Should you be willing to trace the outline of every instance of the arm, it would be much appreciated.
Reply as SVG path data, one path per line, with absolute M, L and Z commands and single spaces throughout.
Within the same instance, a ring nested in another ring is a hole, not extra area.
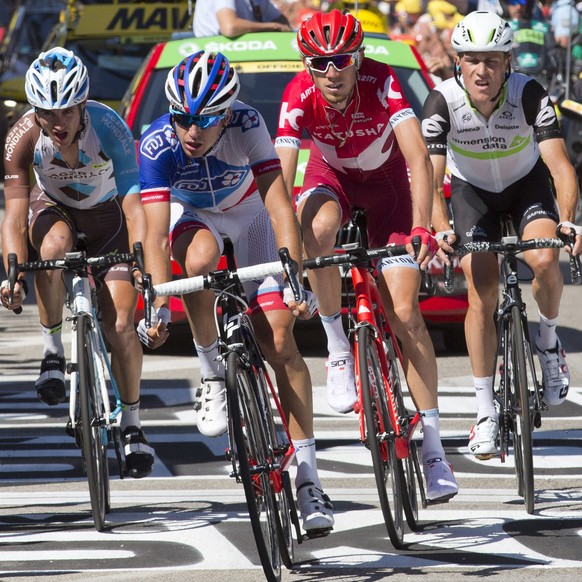
M 291 200 L 293 197 L 295 178 L 298 164 L 299 150 L 292 147 L 276 147 L 276 151 L 281 161 L 283 179 L 287 191 Z
M 136 242 L 144 242 L 146 234 L 146 224 L 144 211 L 141 202 L 140 193 L 132 193 L 123 197 L 121 203 L 122 208 L 126 221 L 128 230 L 130 249 L 133 248 L 133 244 Z
M 287 247 L 292 259 L 298 263 L 298 281 L 302 282 L 302 258 L 300 228 L 289 196 L 283 178 L 283 174 L 279 171 L 274 171 L 255 177 L 258 188 L 270 218 L 275 235 L 278 248 Z M 302 302 L 299 307 L 290 302 L 289 307 L 298 318 L 305 319 L 310 317 L 309 310 L 306 303 Z
M 579 192 L 577 176 L 575 171 L 569 160 L 564 140 L 559 138 L 545 140 L 539 143 L 539 147 L 543 160 L 547 166 L 553 179 L 554 183 L 559 211 L 560 222 L 574 222 L 579 198 Z M 582 236 L 578 235 L 574 249 L 574 254 L 577 255 L 582 251 Z M 562 231 L 568 235 L 568 229 L 563 227 Z
M 292 30 L 286 18 L 282 14 L 276 21 L 261 22 L 253 21 L 240 18 L 235 11 L 229 8 L 220 9 L 216 14 L 220 29 L 220 33 L 227 37 L 231 38 L 236 37 L 249 32 L 270 31 L 290 31 Z

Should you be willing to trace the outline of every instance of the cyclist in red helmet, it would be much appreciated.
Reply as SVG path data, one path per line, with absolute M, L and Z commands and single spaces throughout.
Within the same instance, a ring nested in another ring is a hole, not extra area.
M 432 502 L 447 501 L 459 491 L 441 443 L 437 397 L 437 365 L 433 346 L 418 305 L 421 276 L 437 246 L 431 233 L 432 169 L 418 121 L 403 94 L 399 83 L 390 67 L 365 57 L 363 46 L 364 35 L 359 21 L 351 14 L 334 10 L 328 13 L 318 13 L 300 25 L 297 42 L 306 70 L 295 77 L 284 90 L 276 144 L 288 190 L 292 191 L 303 130 L 311 135 L 312 145 L 303 186 L 297 201 L 297 210 L 303 233 L 305 254 L 309 257 L 333 253 L 338 228 L 349 220 L 353 207 L 367 209 L 368 235 L 370 246 L 409 242 L 412 236 L 420 236 L 423 244 L 417 258 L 384 259 L 379 263 L 380 285 L 386 292 L 386 307 L 408 363 L 406 378 L 416 405 L 421 412 L 424 430 L 423 457 L 428 499 Z M 309 272 L 310 283 L 319 300 L 319 310 L 328 341 L 327 397 L 331 407 L 340 412 L 351 412 L 357 399 L 353 359 L 341 319 L 340 271 L 331 268 Z M 411 184 L 406 172 L 409 165 Z

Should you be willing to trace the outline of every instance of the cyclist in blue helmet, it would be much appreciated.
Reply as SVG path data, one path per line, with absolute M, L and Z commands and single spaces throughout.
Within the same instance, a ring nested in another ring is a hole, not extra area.
M 181 61 L 167 76 L 166 94 L 170 104 L 169 113 L 155 120 L 141 138 L 139 150 L 141 189 L 147 224 L 146 261 L 155 285 L 171 279 L 170 253 L 188 277 L 205 274 L 217 267 L 223 247 L 223 235 L 233 241 L 238 267 L 278 260 L 277 247 L 288 247 L 293 258 L 301 264 L 300 233 L 291 200 L 284 183 L 280 163 L 263 118 L 255 108 L 236 100 L 240 85 L 237 73 L 221 53 L 198 52 Z M 306 318 L 314 313 L 313 295 L 302 289 L 302 300 L 297 303 L 279 276 L 244 284 L 257 336 L 267 360 L 275 371 L 279 393 L 296 451 L 297 471 L 296 483 L 298 502 L 305 530 L 311 534 L 330 531 L 334 522 L 331 503 L 323 491 L 317 472 L 313 427 L 312 388 L 309 371 L 296 345 L 293 333 L 295 317 Z M 201 385 L 197 393 L 197 426 L 204 435 L 215 438 L 227 430 L 227 422 L 224 366 L 218 358 L 218 339 L 214 321 L 214 292 L 202 291 L 183 296 L 200 362 Z M 165 297 L 156 300 L 158 325 L 147 330 L 143 321 L 138 326 L 142 340 L 147 346 L 156 347 L 165 341 L 171 314 Z

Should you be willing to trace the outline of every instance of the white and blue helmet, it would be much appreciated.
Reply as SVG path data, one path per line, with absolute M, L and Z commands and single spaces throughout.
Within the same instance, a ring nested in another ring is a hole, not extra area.
M 49 110 L 65 109 L 84 102 L 88 98 L 89 86 L 89 80 L 87 70 L 81 60 L 70 51 L 60 47 L 56 47 L 40 54 L 36 60 L 31 64 L 26 74 L 25 87 L 28 102 L 34 107 Z

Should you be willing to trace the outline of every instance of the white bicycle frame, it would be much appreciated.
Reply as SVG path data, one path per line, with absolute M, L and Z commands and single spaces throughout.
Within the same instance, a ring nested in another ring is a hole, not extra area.
M 83 276 L 66 271 L 64 276 L 68 297 L 67 303 L 72 315 L 66 319 L 72 322 L 71 332 L 70 387 L 69 414 L 72 421 L 76 422 L 76 403 L 78 388 L 78 378 L 77 365 L 79 356 L 77 352 L 77 317 L 82 314 L 90 317 L 93 341 L 92 354 L 102 400 L 104 416 L 103 420 L 107 426 L 117 423 L 121 410 L 121 404 L 118 390 L 112 372 L 103 337 L 99 327 L 96 309 L 93 305 L 93 297 L 94 289 L 89 277 Z M 111 411 L 105 371 L 106 369 L 111 382 L 116 401 L 115 409 Z

